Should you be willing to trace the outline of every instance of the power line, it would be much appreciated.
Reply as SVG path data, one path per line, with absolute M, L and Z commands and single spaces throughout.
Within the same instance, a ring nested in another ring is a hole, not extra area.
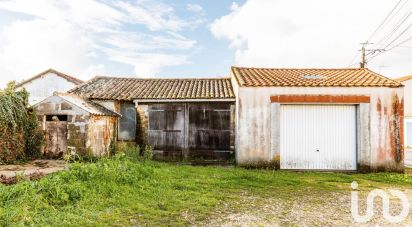
M 404 2 L 399 8 L 398 8 L 394 14 L 392 14 L 387 22 L 388 23 L 392 21 L 392 19 L 394 19 L 398 13 L 402 10 L 408 1 L 409 0 L 405 1 Z M 386 38 L 389 35 L 386 35 L 385 38 L 383 38 L 377 42 L 374 43 L 376 44 L 372 47 L 375 48 L 379 45 L 381 44 L 382 40 Z M 401 17 L 402 18 L 404 18 L 405 15 Z M 411 9 L 412 11 L 412 8 Z
M 405 14 L 398 22 L 394 27 L 390 33 L 380 40 L 377 42 L 382 45 L 381 46 L 385 45 L 386 42 L 392 38 L 395 33 L 396 35 L 397 30 L 405 23 L 412 13 L 412 12 L 408 12 L 410 13 Z M 411 9 L 412 11 L 412 8 Z
M 374 49 L 366 50 L 364 45 L 373 44 L 368 42 L 370 40 L 385 26 L 387 22 L 391 21 L 399 12 L 405 5 L 408 0 L 407 0 L 398 8 L 403 0 L 399 0 L 389 12 L 375 30 L 374 30 L 365 43 L 360 43 L 362 44 L 361 55 L 361 60 L 360 67 L 362 68 L 366 67 L 367 61 L 366 56 L 367 56 L 374 53 L 384 51 L 381 49 Z M 357 53 L 350 62 L 348 66 L 346 67 L 348 68 L 356 64 L 357 63 L 353 63 L 359 55 L 359 53 Z M 368 52 L 368 53 L 365 52 L 369 51 Z
M 373 44 L 374 43 L 364 42 L 366 43 L 361 43 L 362 47 L 360 51 L 361 51 L 361 56 L 360 68 L 366 68 L 367 62 L 366 56 L 370 54 L 373 54 L 377 52 L 381 52 L 385 50 L 383 49 L 366 49 L 365 46 L 369 44 Z M 368 53 L 365 52 L 369 51 L 368 52 Z
M 404 34 L 412 27 L 412 23 L 410 23 L 399 35 L 388 44 L 383 48 L 386 49 L 388 47 L 397 40 Z
M 392 14 L 402 1 L 403 0 L 399 0 L 393 8 L 389 13 L 379 25 L 375 30 L 370 36 L 368 39 L 368 40 L 372 40 L 370 39 L 376 34 L 379 29 L 381 29 L 385 23 Z
M 388 52 L 395 48 L 399 47 L 404 44 L 412 40 L 412 36 L 399 43 L 386 50 L 385 51 L 386 54 Z M 383 53 L 384 52 L 381 52 L 377 53 L 377 54 L 370 57 L 367 61 L 369 61 L 369 62 L 376 57 Z

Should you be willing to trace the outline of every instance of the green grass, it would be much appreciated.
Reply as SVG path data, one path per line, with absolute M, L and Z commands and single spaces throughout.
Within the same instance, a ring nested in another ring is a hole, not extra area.
M 297 194 L 314 193 L 319 193 L 342 190 L 350 190 L 350 183 L 355 180 L 368 187 L 403 187 L 412 184 L 412 175 L 384 173 L 374 174 L 316 173 L 308 172 L 294 172 L 263 170 L 249 170 L 233 167 L 206 167 L 172 164 L 149 161 L 142 161 L 124 156 L 118 156 L 112 159 L 103 159 L 93 163 L 75 163 L 71 165 L 70 169 L 33 182 L 23 182 L 10 186 L 0 186 L 0 225 L 44 225 L 64 226 L 127 225 L 145 224 L 154 225 L 187 225 L 191 222 L 201 222 L 207 220 L 222 204 L 233 203 L 241 198 L 246 193 L 253 196 L 285 198 L 292 197 Z

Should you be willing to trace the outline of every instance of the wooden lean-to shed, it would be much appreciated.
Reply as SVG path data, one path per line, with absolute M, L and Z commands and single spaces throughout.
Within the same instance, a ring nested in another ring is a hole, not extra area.
M 149 79 L 102 77 L 97 77 L 77 88 L 69 92 L 71 92 L 95 101 L 106 107 L 118 112 L 123 116 L 119 118 L 118 141 L 135 142 L 140 145 L 148 144 L 153 147 L 156 157 L 160 159 L 173 160 L 197 160 L 212 161 L 228 159 L 234 150 L 235 99 L 230 78 L 174 79 Z
M 45 133 L 45 143 L 43 149 L 44 155 L 51 157 L 58 157 L 67 152 L 73 154 L 99 156 L 107 155 L 117 139 L 117 119 L 120 115 L 94 102 L 73 94 L 55 93 L 54 95 L 47 98 L 34 106 L 40 123 Z

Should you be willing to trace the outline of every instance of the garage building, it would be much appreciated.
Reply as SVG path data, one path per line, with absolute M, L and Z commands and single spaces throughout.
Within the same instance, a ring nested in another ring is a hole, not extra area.
M 236 99 L 236 159 L 239 164 L 246 164 L 264 162 L 274 163 L 279 169 L 316 170 L 369 171 L 380 170 L 403 171 L 403 86 L 399 82 L 389 79 L 367 69 L 280 69 L 231 67 L 231 77 Z

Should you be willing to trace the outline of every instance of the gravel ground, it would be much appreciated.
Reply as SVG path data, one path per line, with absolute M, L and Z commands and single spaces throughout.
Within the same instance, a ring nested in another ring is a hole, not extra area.
M 350 189 L 346 192 L 330 192 L 314 193 L 308 192 L 307 194 L 297 195 L 292 194 L 290 198 L 284 199 L 276 198 L 277 196 L 254 197 L 245 193 L 241 200 L 234 204 L 226 205 L 204 224 L 208 226 L 282 226 L 286 225 L 313 226 L 412 226 L 412 209 L 409 213 L 407 219 L 400 223 L 396 224 L 392 224 L 386 221 L 382 215 L 382 203 L 380 199 L 375 199 L 375 216 L 367 223 L 363 224 L 355 223 L 350 212 L 351 202 Z M 390 209 L 392 215 L 398 214 L 402 208 L 399 200 L 395 198 L 391 198 Z M 366 212 L 366 200 L 367 192 L 363 190 L 360 194 L 359 210 L 362 215 Z M 412 189 L 401 189 L 407 194 L 410 201 L 412 201 Z

